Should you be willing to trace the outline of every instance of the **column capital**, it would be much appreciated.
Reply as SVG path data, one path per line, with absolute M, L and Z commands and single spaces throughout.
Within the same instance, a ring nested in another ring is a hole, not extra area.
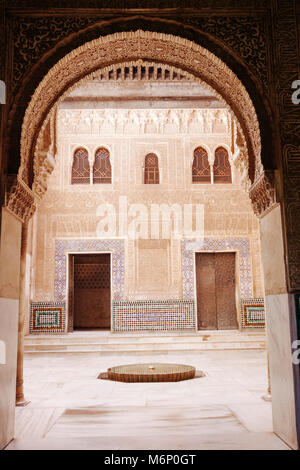
M 262 217 L 274 207 L 279 203 L 276 192 L 275 170 L 264 170 L 256 179 L 250 188 L 249 193 L 252 205 L 255 213 L 258 217 Z
M 19 176 L 15 175 L 9 177 L 7 187 L 5 202 L 4 206 L 20 220 L 24 223 L 32 216 L 36 208 L 34 195 L 30 188 L 26 185 Z

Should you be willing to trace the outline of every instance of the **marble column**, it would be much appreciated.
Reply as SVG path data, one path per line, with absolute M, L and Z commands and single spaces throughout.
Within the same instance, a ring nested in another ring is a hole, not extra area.
M 15 400 L 16 380 L 17 348 L 18 326 L 19 294 L 20 259 L 22 222 L 6 208 L 2 208 L 1 227 L 0 254 L 0 341 L 2 354 L 0 360 L 0 449 L 4 448 L 14 437 Z
M 19 306 L 18 331 L 18 340 L 17 363 L 16 393 L 16 406 L 25 406 L 30 402 L 25 400 L 23 386 L 23 369 L 24 347 L 24 324 L 26 312 L 28 309 L 29 304 L 28 299 L 28 295 L 25 293 L 28 291 L 26 283 L 27 282 L 26 273 L 27 252 L 28 238 L 28 223 L 24 223 L 22 227 L 21 250 L 20 273 L 20 283 Z
M 297 418 L 297 401 L 295 372 L 292 360 L 292 344 L 296 331 L 296 321 L 292 298 L 287 289 L 281 209 L 278 204 L 260 220 L 262 261 L 264 277 L 266 309 L 267 341 L 269 353 L 270 381 L 272 396 L 273 430 L 276 434 L 294 449 L 298 449 Z

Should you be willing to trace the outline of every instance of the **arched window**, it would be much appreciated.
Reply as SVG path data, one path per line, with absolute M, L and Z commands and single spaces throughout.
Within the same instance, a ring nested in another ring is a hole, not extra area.
M 73 157 L 72 172 L 71 184 L 90 184 L 90 169 L 87 150 L 83 148 L 80 148 L 75 150 Z
M 192 183 L 211 183 L 211 174 L 207 151 L 203 147 L 199 147 L 195 149 L 192 170 Z
M 111 184 L 111 169 L 110 156 L 109 151 L 105 148 L 101 147 L 96 151 L 94 164 L 93 169 L 93 184 Z
M 146 184 L 159 184 L 159 172 L 158 159 L 157 155 L 153 153 L 149 153 L 145 158 L 144 180 L 145 185 Z
M 215 159 L 213 167 L 214 183 L 232 183 L 232 178 L 231 169 L 228 152 L 224 147 L 220 147 L 216 149 L 215 154 Z

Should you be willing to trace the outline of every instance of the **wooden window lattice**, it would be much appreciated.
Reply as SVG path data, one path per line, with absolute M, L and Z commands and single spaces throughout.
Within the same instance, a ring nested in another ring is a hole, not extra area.
M 76 264 L 76 268 L 74 274 L 74 287 L 82 289 L 99 289 L 110 288 L 110 264 Z
M 94 164 L 93 169 L 93 184 L 111 184 L 111 167 L 109 151 L 104 148 L 100 148 L 96 151 Z
M 229 160 L 229 156 L 227 151 L 224 147 L 220 147 L 216 149 L 215 154 L 215 159 L 213 167 L 214 183 L 232 183 L 232 179 L 231 168 Z
M 158 157 L 153 153 L 149 153 L 145 158 L 144 182 L 146 184 L 159 184 L 159 174 Z
M 194 152 L 194 156 L 192 168 L 192 183 L 211 183 L 211 174 L 207 151 L 201 147 L 198 147 Z
M 84 148 L 79 148 L 74 152 L 72 168 L 72 173 L 71 184 L 90 184 L 90 169 L 87 150 L 83 149 Z

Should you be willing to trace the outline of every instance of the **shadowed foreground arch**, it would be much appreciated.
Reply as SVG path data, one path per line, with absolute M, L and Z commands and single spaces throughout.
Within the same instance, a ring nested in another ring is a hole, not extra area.
M 274 185 L 274 175 L 265 171 L 261 161 L 261 133 L 256 110 L 246 89 L 240 80 L 226 64 L 206 49 L 186 39 L 180 37 L 147 31 L 131 31 L 98 38 L 77 48 L 62 59 L 51 69 L 37 88 L 27 109 L 22 127 L 21 148 L 21 164 L 17 181 L 9 195 L 7 207 L 23 221 L 31 215 L 36 204 L 47 188 L 47 177 L 55 167 L 55 130 L 54 125 L 57 105 L 69 91 L 81 81 L 86 79 L 96 71 L 105 71 L 113 70 L 121 64 L 144 62 L 154 62 L 167 65 L 175 70 L 181 70 L 195 80 L 203 82 L 216 91 L 218 97 L 230 107 L 238 124 L 236 142 L 251 185 L 250 194 L 255 211 L 260 216 L 276 204 Z M 287 330 L 284 351 L 290 351 L 290 338 Z M 272 235 L 282 233 L 279 221 L 276 234 L 272 228 Z M 289 403 L 294 403 L 291 384 Z M 280 403 L 280 399 L 273 392 L 274 402 Z M 275 329 L 278 335 L 282 336 L 282 328 Z M 285 379 L 280 382 L 294 384 Z M 279 207 L 275 215 L 279 219 Z M 283 389 L 277 385 L 277 392 Z M 266 241 L 270 234 L 266 231 Z M 286 364 L 291 365 L 288 357 Z M 294 440 L 294 428 L 291 432 Z M 273 343 L 277 345 L 275 336 Z M 265 241 L 265 246 L 271 245 Z M 291 368 L 286 368 L 289 374 Z M 276 357 L 273 350 L 274 362 Z M 289 434 L 284 431 L 281 435 Z M 272 219 L 270 225 L 274 227 Z M 284 259 L 283 254 L 279 258 Z M 295 410 L 291 410 L 291 416 Z M 278 428 L 282 426 L 281 421 Z

